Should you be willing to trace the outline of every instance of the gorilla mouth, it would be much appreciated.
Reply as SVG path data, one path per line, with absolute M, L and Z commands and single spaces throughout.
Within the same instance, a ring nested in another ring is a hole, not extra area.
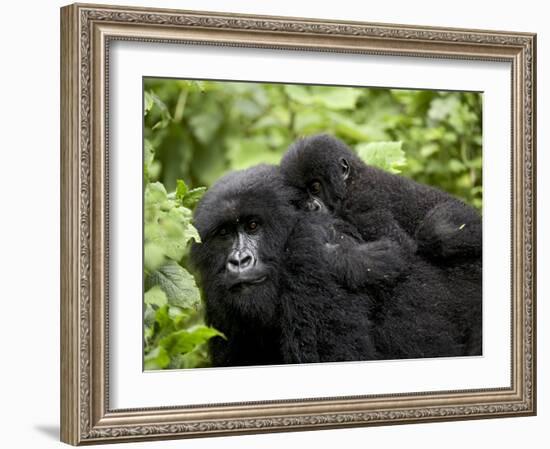
M 257 285 L 262 283 L 267 279 L 267 275 L 257 277 L 253 278 L 243 278 L 245 277 L 236 278 L 229 282 L 229 290 L 235 290 L 240 289 L 248 286 Z

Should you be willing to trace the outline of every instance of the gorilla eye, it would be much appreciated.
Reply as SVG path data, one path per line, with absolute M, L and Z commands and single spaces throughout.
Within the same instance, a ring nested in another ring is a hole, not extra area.
M 258 222 L 253 220 L 252 220 L 247 223 L 247 230 L 250 232 L 255 232 L 259 226 Z
M 321 191 L 321 184 L 319 181 L 315 181 L 311 183 L 309 187 L 309 192 L 314 195 L 316 195 L 320 193 Z
M 226 236 L 228 234 L 228 230 L 225 226 L 218 229 L 217 234 L 220 236 Z

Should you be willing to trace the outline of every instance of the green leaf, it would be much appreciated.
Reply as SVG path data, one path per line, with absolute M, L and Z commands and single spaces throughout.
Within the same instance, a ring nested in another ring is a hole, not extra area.
M 178 211 L 172 211 L 166 212 L 160 211 L 156 216 L 158 221 L 151 223 L 147 223 L 144 228 L 144 232 L 147 248 L 156 248 L 161 250 L 165 256 L 175 261 L 181 260 L 186 251 L 187 247 L 187 243 L 194 235 L 193 230 L 190 234 L 187 229 L 190 225 L 182 219 L 177 217 Z M 147 255 L 147 261 L 151 260 L 151 255 Z M 149 246 L 150 243 L 155 246 Z
M 185 308 L 196 308 L 200 302 L 200 293 L 193 277 L 188 271 L 175 262 L 169 261 L 156 271 L 152 273 L 146 278 L 145 285 L 147 289 L 155 285 L 159 285 L 166 294 L 167 298 L 169 304 Z
M 180 179 L 179 179 L 175 182 L 177 182 L 176 193 L 176 197 L 178 200 L 182 200 L 188 192 L 189 191 L 188 187 L 184 181 Z
M 402 149 L 402 142 L 375 142 L 373 143 L 364 143 L 356 146 L 357 152 L 359 156 L 366 164 L 378 167 L 392 173 L 399 173 L 401 172 L 400 168 L 407 164 L 404 151 Z
M 420 148 L 420 155 L 423 157 L 427 158 L 438 152 L 440 149 L 439 145 L 434 143 L 428 143 Z
M 150 169 L 154 159 L 154 148 L 150 141 L 148 139 L 144 139 L 144 171 L 145 179 L 148 180 L 150 176 Z
M 294 132 L 301 134 L 308 134 L 316 132 L 322 130 L 326 128 L 327 124 L 326 114 L 324 114 L 324 111 L 319 111 L 309 108 L 296 115 L 294 122 Z
M 154 324 L 156 320 L 156 310 L 150 305 L 145 305 L 144 316 L 144 322 L 146 326 L 144 326 L 150 329 L 149 333 L 150 333 L 149 337 L 153 336 L 154 330 Z
M 175 122 L 179 122 L 182 120 L 188 95 L 188 89 L 182 88 L 179 94 L 176 105 L 174 113 L 174 120 Z
M 191 209 L 198 203 L 206 191 L 206 187 L 198 187 L 188 191 L 181 199 L 182 204 L 183 206 Z
M 263 107 L 251 99 L 243 98 L 239 98 L 235 100 L 233 107 L 235 111 L 239 111 L 239 114 L 249 119 L 254 119 L 260 117 L 263 112 Z
M 482 192 L 483 190 L 481 186 L 477 186 L 472 188 L 471 193 L 473 195 L 482 195 Z
M 144 94 L 144 116 L 145 114 L 146 116 L 153 106 L 153 99 L 151 93 L 147 91 L 145 91 Z
M 146 292 L 144 296 L 144 300 L 145 304 L 154 305 L 161 307 L 168 303 L 166 294 L 159 285 L 155 285 Z
M 165 256 L 164 251 L 161 246 L 151 242 L 148 242 L 144 244 L 143 252 L 144 250 L 144 268 L 147 273 L 157 270 L 160 266 L 164 264 L 165 260 Z
M 358 99 L 362 94 L 361 89 L 321 86 L 313 86 L 311 90 L 313 94 L 315 103 L 316 103 L 329 109 L 336 110 L 346 110 L 355 108 Z
M 154 327 L 150 325 L 154 320 L 150 320 L 150 313 L 152 310 L 152 308 L 147 306 L 144 318 L 144 323 L 146 324 L 144 327 L 144 338 L 146 342 L 150 342 L 154 334 Z M 146 352 L 149 353 L 149 351 Z
M 482 170 L 482 157 L 477 157 L 472 160 L 469 161 L 465 161 L 465 165 L 466 165 L 470 168 Z
M 160 120 L 154 125 L 152 129 L 166 128 L 170 123 L 173 120 L 167 106 L 156 94 L 149 90 L 148 95 L 148 102 L 153 102 L 149 109 L 149 112 L 153 112 L 154 108 L 158 110 L 160 116 Z
M 162 347 L 156 347 L 144 357 L 144 370 L 154 370 L 163 369 L 167 367 L 170 362 L 170 358 L 167 351 Z
M 255 139 L 240 140 L 232 139 L 228 141 L 228 156 L 232 169 L 239 170 L 248 168 L 258 164 L 279 164 L 282 154 L 271 150 L 263 138 L 257 138 Z
M 300 85 L 284 85 L 284 89 L 289 98 L 298 103 L 305 105 L 310 105 L 314 103 L 314 98 L 308 90 L 306 86 Z
M 184 230 L 184 236 L 186 241 L 190 241 L 193 240 L 197 243 L 201 243 L 200 235 L 199 234 L 197 230 L 192 224 L 188 224 Z
M 368 126 L 359 124 L 350 119 L 344 114 L 336 112 L 330 112 L 328 115 L 336 132 L 336 134 L 347 139 L 362 141 L 371 139 L 370 131 Z
M 173 322 L 176 327 L 180 326 L 179 325 L 190 317 L 189 310 L 190 309 L 183 309 L 180 307 L 174 306 L 170 306 L 168 309 L 168 315 Z
M 315 105 L 333 110 L 343 110 L 352 109 L 356 106 L 357 100 L 362 94 L 361 89 L 343 88 L 328 86 L 313 86 L 291 85 L 284 85 L 285 91 L 292 100 L 302 105 L 310 106 Z
M 207 86 L 205 81 L 191 81 L 191 83 L 195 88 L 201 92 L 203 92 L 205 91 Z
M 144 197 L 145 206 L 154 207 L 158 205 L 163 204 L 167 199 L 167 193 L 165 188 L 163 184 L 159 182 L 155 182 L 153 183 L 149 183 L 146 187 Z
M 441 98 L 437 98 L 432 101 L 428 113 L 429 118 L 435 121 L 441 121 L 447 118 L 460 104 L 458 99 L 454 96 L 448 96 Z
M 169 307 L 170 306 L 166 305 L 161 307 L 156 310 L 155 316 L 155 320 L 158 325 L 161 334 L 165 335 L 176 330 L 172 319 L 169 314 Z
M 215 329 L 214 328 L 202 325 L 199 325 L 187 330 L 180 330 L 169 335 L 160 340 L 160 344 L 167 352 L 170 356 L 191 352 L 197 346 L 206 342 L 211 338 L 215 336 L 220 336 L 225 338 L 222 333 Z
M 178 262 L 184 256 L 190 240 L 200 241 L 197 231 L 191 224 L 192 213 L 190 209 L 178 205 L 177 201 L 169 198 L 163 185 L 158 183 L 149 183 L 146 187 L 144 197 L 144 238 L 146 248 L 153 248 L 160 251 L 167 257 Z M 147 254 L 145 259 L 149 265 L 153 265 L 151 255 Z
M 223 122 L 224 118 L 223 111 L 218 103 L 214 101 L 208 101 L 203 103 L 201 108 L 197 110 L 189 120 L 193 132 L 196 137 L 202 144 L 207 145 L 212 141 Z
M 449 160 L 448 164 L 448 168 L 451 172 L 456 173 L 458 173 L 465 170 L 466 168 L 464 164 L 459 160 L 454 158 Z
M 201 344 L 196 346 L 193 350 L 185 354 L 177 355 L 172 358 L 172 363 L 174 363 L 174 367 L 181 369 L 196 368 L 211 367 L 211 362 L 208 353 L 208 344 Z

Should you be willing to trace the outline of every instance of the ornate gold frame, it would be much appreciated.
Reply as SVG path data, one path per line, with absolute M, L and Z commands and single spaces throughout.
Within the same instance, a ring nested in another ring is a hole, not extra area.
M 534 34 L 304 19 L 74 4 L 61 9 L 61 367 L 61 440 L 71 444 L 77 444 L 283 431 L 510 416 L 533 415 L 536 411 L 535 319 L 536 219 L 535 124 L 536 38 Z M 203 43 L 226 46 L 411 56 L 429 58 L 452 58 L 510 62 L 512 66 L 512 113 L 511 124 L 512 156 L 512 376 L 510 388 L 343 398 L 310 399 L 257 403 L 134 410 L 113 410 L 109 409 L 107 347 L 108 304 L 106 268 L 108 259 L 107 216 L 106 80 L 108 75 L 107 56 L 111 40 Z

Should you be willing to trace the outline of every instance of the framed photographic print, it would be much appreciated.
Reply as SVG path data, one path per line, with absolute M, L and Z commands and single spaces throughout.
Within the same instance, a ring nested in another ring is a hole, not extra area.
M 535 269 L 535 125 L 536 35 L 525 33 L 456 29 L 73 4 L 61 9 L 61 127 L 62 217 L 61 440 L 71 444 L 113 442 L 530 415 L 536 414 Z

